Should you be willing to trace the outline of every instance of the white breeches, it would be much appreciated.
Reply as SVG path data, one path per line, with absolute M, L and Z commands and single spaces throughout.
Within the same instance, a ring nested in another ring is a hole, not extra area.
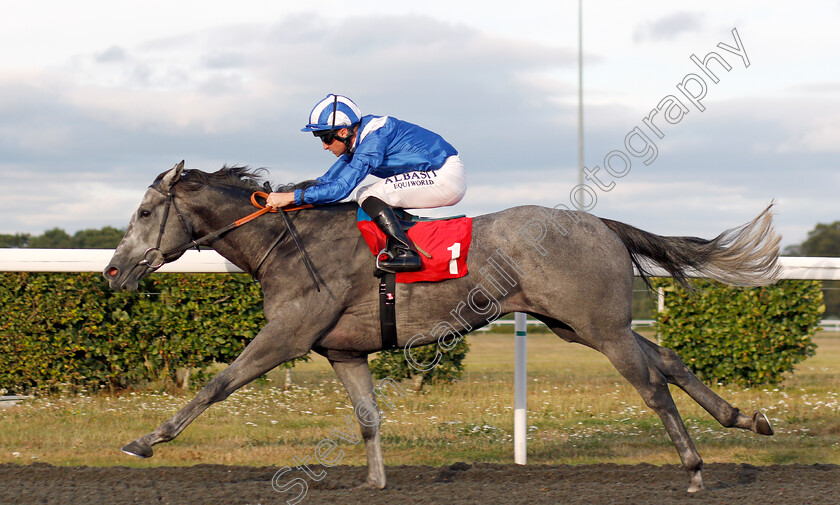
M 378 198 L 392 207 L 411 209 L 444 207 L 454 205 L 462 199 L 466 191 L 466 175 L 464 166 L 457 154 L 448 158 L 442 167 L 436 170 L 408 172 L 377 181 L 371 184 L 357 187 L 352 199 L 360 203 L 365 199 L 372 196 Z

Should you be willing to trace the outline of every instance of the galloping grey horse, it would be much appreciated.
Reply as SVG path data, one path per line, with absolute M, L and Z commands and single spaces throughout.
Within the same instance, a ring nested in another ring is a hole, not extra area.
M 759 412 L 746 416 L 698 380 L 672 350 L 660 347 L 630 329 L 634 266 L 659 265 L 679 280 L 692 272 L 734 285 L 762 285 L 772 283 L 778 270 L 778 236 L 773 232 L 769 208 L 747 225 L 726 231 L 714 239 L 656 236 L 622 223 L 560 208 L 524 206 L 474 218 L 467 276 L 439 283 L 398 284 L 396 292 L 398 341 L 411 361 L 411 346 L 450 342 L 508 312 L 524 312 L 545 323 L 560 338 L 599 350 L 637 390 L 647 406 L 659 415 L 690 477 L 689 492 L 702 490 L 702 461 L 690 438 L 668 389 L 669 382 L 681 388 L 725 427 L 735 427 L 766 435 L 774 434 L 767 418 Z M 187 405 L 152 432 L 123 447 L 124 452 L 143 457 L 152 457 L 152 445 L 173 440 L 204 410 L 275 367 L 313 350 L 327 358 L 345 387 L 355 407 L 376 401 L 367 355 L 382 349 L 378 308 L 378 280 L 372 276 L 375 261 L 355 225 L 358 205 L 345 203 L 263 216 L 247 225 L 232 228 L 229 224 L 255 211 L 248 198 L 263 188 L 256 172 L 240 167 L 225 167 L 213 174 L 184 169 L 183 161 L 153 181 L 104 274 L 113 289 L 135 290 L 139 280 L 197 243 L 208 243 L 221 255 L 251 275 L 262 285 L 267 323 L 236 360 L 207 383 Z M 368 461 L 367 487 L 384 488 L 386 481 L 379 432 L 379 411 L 374 407 L 360 424 Z

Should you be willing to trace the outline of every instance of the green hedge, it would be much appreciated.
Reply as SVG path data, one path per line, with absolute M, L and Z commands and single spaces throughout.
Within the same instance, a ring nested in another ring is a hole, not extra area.
M 227 363 L 235 358 L 264 325 L 260 286 L 243 274 L 156 274 L 142 281 L 138 293 L 112 292 L 99 274 L 3 273 L 0 277 L 0 389 L 18 393 L 55 390 L 70 385 L 92 389 L 106 388 L 116 390 L 162 380 L 174 380 L 177 368 L 191 368 L 199 382 L 206 378 L 206 368 L 217 362 Z
M 411 379 L 416 381 L 416 389 L 421 390 L 425 385 L 436 384 L 450 384 L 461 378 L 464 366 L 463 362 L 469 349 L 469 345 L 465 338 L 460 338 L 456 341 L 447 341 L 411 348 L 411 357 L 414 361 L 414 366 L 410 365 L 407 359 L 403 348 L 378 352 L 370 364 L 372 374 L 377 378 L 391 378 L 397 380 Z
M 673 348 L 688 366 L 700 379 L 714 383 L 726 383 L 744 385 L 776 384 L 784 379 L 785 374 L 792 372 L 796 364 L 813 355 L 816 347 L 811 338 L 817 331 L 821 313 L 825 310 L 819 281 L 802 281 L 782 280 L 773 285 L 759 288 L 738 288 L 703 280 L 691 280 L 696 289 L 693 293 L 675 286 L 670 279 L 654 279 L 653 284 L 666 290 L 664 311 L 657 314 L 657 326 L 663 346 Z

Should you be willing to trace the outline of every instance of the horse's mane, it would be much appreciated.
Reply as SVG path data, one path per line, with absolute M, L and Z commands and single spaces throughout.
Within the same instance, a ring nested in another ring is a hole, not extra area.
M 188 191 L 195 191 L 207 186 L 222 188 L 239 189 L 249 192 L 261 191 L 272 192 L 289 192 L 299 189 L 304 189 L 315 184 L 314 180 L 285 184 L 272 189 L 270 183 L 263 178 L 267 169 L 261 168 L 253 169 L 247 166 L 225 166 L 213 173 L 209 173 L 198 170 L 187 170 L 182 173 L 178 185 Z M 160 175 L 154 183 L 158 183 L 164 174 Z

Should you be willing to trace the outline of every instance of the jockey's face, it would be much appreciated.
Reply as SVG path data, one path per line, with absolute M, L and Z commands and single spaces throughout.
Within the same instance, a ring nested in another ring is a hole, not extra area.
M 323 148 L 324 150 L 328 150 L 333 153 L 337 158 L 347 151 L 347 148 L 344 142 L 338 139 L 338 137 L 344 138 L 348 136 L 350 132 L 348 128 L 342 128 L 337 131 L 335 136 L 332 137 L 332 141 L 328 144 L 322 140 Z

